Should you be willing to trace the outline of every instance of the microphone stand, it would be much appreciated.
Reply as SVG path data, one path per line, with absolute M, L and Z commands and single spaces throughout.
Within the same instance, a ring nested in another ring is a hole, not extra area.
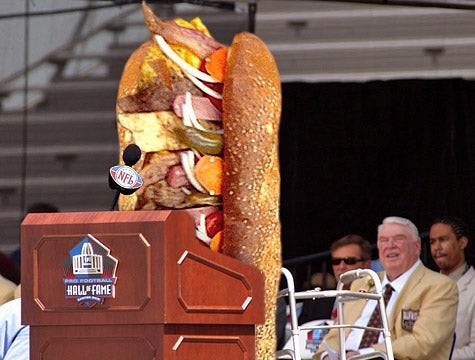
M 114 210 L 116 207 L 120 194 L 120 190 L 118 189 L 115 194 L 114 197 L 110 210 L 110 211 L 114 211 Z

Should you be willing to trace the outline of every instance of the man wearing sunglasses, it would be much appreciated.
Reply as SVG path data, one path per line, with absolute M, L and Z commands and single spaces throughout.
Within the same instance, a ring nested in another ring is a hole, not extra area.
M 339 281 L 341 275 L 348 271 L 360 268 L 366 269 L 367 268 L 371 268 L 371 245 L 369 241 L 358 235 L 350 234 L 334 242 L 330 247 L 331 257 L 331 263 L 336 280 Z
M 339 281 L 341 275 L 348 271 L 360 268 L 366 269 L 371 267 L 371 245 L 368 240 L 358 235 L 353 234 L 349 234 L 333 242 L 330 247 L 331 259 L 330 259 L 336 281 Z M 308 300 L 304 302 L 301 313 L 299 317 L 299 324 L 303 324 L 313 320 L 326 319 L 336 319 L 336 306 L 334 298 L 326 298 L 317 300 Z

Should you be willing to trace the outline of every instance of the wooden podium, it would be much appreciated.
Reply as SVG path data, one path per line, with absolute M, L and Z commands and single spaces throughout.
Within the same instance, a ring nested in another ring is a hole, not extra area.
M 22 322 L 30 325 L 30 358 L 46 360 L 66 359 L 70 360 L 121 359 L 227 360 L 255 358 L 255 325 L 264 322 L 264 279 L 260 271 L 237 260 L 212 251 L 194 237 L 194 221 L 187 211 L 166 211 L 109 212 L 28 214 L 21 226 L 22 268 Z

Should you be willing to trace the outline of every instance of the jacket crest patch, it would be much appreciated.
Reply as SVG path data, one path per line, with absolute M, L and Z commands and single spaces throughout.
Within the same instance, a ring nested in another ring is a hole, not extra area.
M 403 309 L 401 310 L 402 314 L 402 328 L 405 330 L 412 331 L 419 314 L 419 310 Z

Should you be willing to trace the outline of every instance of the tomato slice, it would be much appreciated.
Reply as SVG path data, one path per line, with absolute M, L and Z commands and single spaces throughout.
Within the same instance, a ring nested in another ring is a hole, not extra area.
M 198 163 L 194 166 L 195 175 L 200 184 L 207 190 L 210 195 L 221 195 L 222 193 L 223 167 L 224 169 L 223 159 L 217 156 L 205 155 L 199 159 Z
M 206 86 L 219 93 L 220 94 L 222 94 L 223 88 L 223 83 L 218 82 L 216 83 L 211 83 L 203 81 L 203 82 Z M 222 101 L 221 99 L 217 99 L 214 97 L 207 94 L 204 95 L 212 102 L 212 103 L 215 107 L 221 111 L 222 111 Z M 199 70 L 209 75 L 208 71 L 206 67 L 206 60 L 204 60 L 201 65 Z
M 216 252 L 222 252 L 223 244 L 223 231 L 219 231 L 212 239 L 210 245 L 211 250 L 215 251 Z
M 213 213 L 212 213 L 206 217 L 205 223 L 207 234 L 209 237 L 213 238 L 218 232 L 223 230 L 224 224 L 224 219 L 223 212 L 221 211 L 217 211 Z
M 228 47 L 224 46 L 217 50 L 207 57 L 204 61 L 205 68 L 207 73 L 217 81 L 223 84 L 227 59 Z

